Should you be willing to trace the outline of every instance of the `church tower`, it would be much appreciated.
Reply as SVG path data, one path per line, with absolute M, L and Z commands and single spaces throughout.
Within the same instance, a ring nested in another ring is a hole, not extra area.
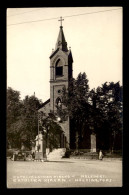
M 65 86 L 67 90 L 69 83 L 69 82 L 72 77 L 72 65 L 73 61 L 72 54 L 70 48 L 68 51 L 67 43 L 65 39 L 64 32 L 63 33 L 62 19 L 63 21 L 62 16 L 61 19 L 58 21 L 61 21 L 61 25 L 59 30 L 59 34 L 57 40 L 55 48 L 55 50 L 53 50 L 51 55 L 50 58 L 50 111 L 55 112 L 57 111 L 57 106 L 61 104 L 62 102 L 61 98 L 62 88 Z M 70 138 L 70 122 L 68 117 L 68 120 L 64 122 L 62 122 L 61 126 L 64 132 L 66 138 L 66 142 L 68 143 L 69 146 Z M 63 145 L 62 147 L 64 147 Z

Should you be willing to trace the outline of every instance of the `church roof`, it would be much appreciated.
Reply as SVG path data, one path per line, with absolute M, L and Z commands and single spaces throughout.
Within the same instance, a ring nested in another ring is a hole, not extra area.
M 56 44 L 55 50 L 58 48 L 62 49 L 62 51 L 68 51 L 67 44 L 67 42 L 66 42 L 63 30 L 63 26 L 60 26 L 60 30 L 59 33 Z
M 39 109 L 38 111 L 40 111 L 40 109 L 41 109 L 47 104 L 50 102 L 50 98 L 46 101 L 45 101 Z
M 50 56 L 49 58 L 51 59 L 59 50 L 59 48 L 57 48 Z
M 43 103 L 42 107 L 46 105 L 46 104 L 50 102 L 50 97 L 48 100 Z

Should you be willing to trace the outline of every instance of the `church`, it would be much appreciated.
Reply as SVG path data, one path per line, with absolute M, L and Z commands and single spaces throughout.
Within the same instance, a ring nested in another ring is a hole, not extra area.
M 64 87 L 68 88 L 69 82 L 70 80 L 73 76 L 73 60 L 72 53 L 70 48 L 68 49 L 66 40 L 64 35 L 62 23 L 62 16 L 60 20 L 61 21 L 61 25 L 60 27 L 58 36 L 57 41 L 55 46 L 55 50 L 52 51 L 52 53 L 49 58 L 50 58 L 50 99 L 43 103 L 43 105 L 38 111 L 38 112 L 42 112 L 46 114 L 51 113 L 51 112 L 56 113 L 58 105 L 59 107 L 62 102 L 61 103 L 62 88 Z M 75 136 L 74 128 L 69 117 L 67 117 L 67 120 L 61 122 L 60 125 L 62 129 L 63 133 L 60 136 L 60 148 L 66 148 L 71 149 L 76 144 L 71 142 L 75 142 Z M 96 152 L 96 139 L 95 135 L 91 135 L 89 134 L 86 136 L 88 140 L 85 140 L 87 144 L 87 149 L 91 150 L 95 152 Z M 63 104 L 62 107 L 63 109 Z

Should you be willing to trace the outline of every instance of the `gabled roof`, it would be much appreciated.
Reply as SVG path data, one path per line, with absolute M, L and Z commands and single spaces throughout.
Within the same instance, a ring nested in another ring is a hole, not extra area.
M 59 48 L 57 48 L 50 56 L 49 58 L 51 59 L 59 50 Z
M 47 104 L 50 102 L 50 97 L 48 100 L 44 102 L 40 108 L 39 107 L 38 111 L 42 108 Z
M 46 104 L 50 102 L 50 97 L 48 100 L 43 103 L 42 107 L 46 105 Z

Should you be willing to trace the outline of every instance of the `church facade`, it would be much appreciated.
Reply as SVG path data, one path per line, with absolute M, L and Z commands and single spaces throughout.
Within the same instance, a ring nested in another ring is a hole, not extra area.
M 39 109 L 39 113 L 41 111 L 47 114 L 51 112 L 56 113 L 58 104 L 60 107 L 61 102 L 62 88 L 64 87 L 68 88 L 69 82 L 72 77 L 72 65 L 73 61 L 72 54 L 70 49 L 68 49 L 63 30 L 63 26 L 61 24 L 60 28 L 59 33 L 56 44 L 55 48 L 50 56 L 50 99 L 49 99 L 44 103 L 42 108 Z M 70 120 L 68 116 L 67 120 L 63 121 L 60 125 L 63 131 L 63 132 L 60 138 L 60 147 L 63 148 L 70 148 Z
M 68 49 L 63 30 L 63 26 L 61 24 L 55 48 L 50 56 L 50 99 L 47 100 L 39 110 L 40 113 L 41 111 L 46 114 L 51 113 L 56 113 L 57 111 L 57 106 L 61 105 L 63 110 L 63 105 L 61 99 L 62 92 L 62 88 L 64 87 L 68 88 L 69 82 L 72 77 L 73 77 L 72 72 L 73 74 L 73 59 L 71 49 Z M 63 131 L 63 132 L 59 138 L 60 139 L 60 143 L 59 148 L 64 148 L 75 149 L 76 135 L 76 131 L 75 133 L 74 128 L 73 121 L 68 117 L 67 116 L 67 120 L 61 122 L 60 125 Z M 96 139 L 95 135 L 93 135 L 87 134 L 85 140 L 85 148 L 91 151 L 92 150 L 96 151 Z

